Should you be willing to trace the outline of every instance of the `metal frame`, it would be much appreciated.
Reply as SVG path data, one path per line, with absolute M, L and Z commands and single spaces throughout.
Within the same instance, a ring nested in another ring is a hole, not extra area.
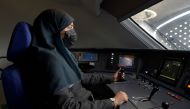
M 128 19 L 122 22 L 119 23 L 126 28 L 128 30 L 142 42 L 150 49 L 159 49 L 164 50 L 168 48 L 166 48 L 158 42 L 158 41 L 151 37 L 151 35 L 150 35 L 139 26 L 131 19 Z

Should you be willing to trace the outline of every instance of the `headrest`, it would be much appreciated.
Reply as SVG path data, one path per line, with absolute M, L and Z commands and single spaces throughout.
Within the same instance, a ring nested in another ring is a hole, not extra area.
M 30 45 L 31 41 L 31 34 L 30 30 L 31 28 L 30 24 L 29 24 L 25 22 L 20 22 L 18 23 L 17 23 L 12 34 L 8 49 L 7 54 L 7 59 L 10 61 L 15 62 L 15 61 L 19 55 L 25 51 Z

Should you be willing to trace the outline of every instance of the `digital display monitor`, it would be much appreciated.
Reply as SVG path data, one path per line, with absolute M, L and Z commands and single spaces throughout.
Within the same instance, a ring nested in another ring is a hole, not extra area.
M 166 59 L 163 64 L 161 68 L 159 78 L 163 81 L 171 84 L 175 84 L 181 75 L 181 70 L 183 66 L 182 60 L 176 59 Z
M 130 55 L 120 55 L 119 57 L 119 61 L 118 66 L 120 67 L 129 68 L 133 68 L 134 66 L 134 56 Z
M 99 60 L 98 59 L 98 57 L 96 53 L 88 52 L 76 52 L 74 53 L 76 57 L 79 62 L 91 62 Z

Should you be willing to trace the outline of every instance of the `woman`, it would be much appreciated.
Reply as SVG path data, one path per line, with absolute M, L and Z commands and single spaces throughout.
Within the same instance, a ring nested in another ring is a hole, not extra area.
M 61 12 L 53 9 L 49 9 L 42 12 L 35 20 L 33 25 L 32 40 L 31 45 L 23 59 L 21 66 L 21 70 L 24 70 L 23 76 L 25 87 L 30 99 L 34 109 L 109 109 L 116 108 L 124 102 L 128 100 L 127 94 L 124 92 L 118 92 L 113 99 L 95 100 L 91 92 L 83 86 L 89 86 L 106 84 L 118 79 L 119 69 L 112 77 L 106 76 L 102 74 L 83 74 L 78 66 L 73 54 L 67 49 L 77 40 L 76 33 L 74 30 L 74 25 L 73 23 L 74 19 L 70 15 L 65 12 Z

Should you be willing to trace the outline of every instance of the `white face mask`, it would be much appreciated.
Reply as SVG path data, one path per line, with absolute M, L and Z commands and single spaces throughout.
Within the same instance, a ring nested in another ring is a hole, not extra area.
M 63 41 L 65 45 L 65 46 L 69 48 L 70 47 L 77 41 L 77 34 L 74 29 L 72 29 L 70 30 L 65 32 L 65 36 L 63 40 Z

